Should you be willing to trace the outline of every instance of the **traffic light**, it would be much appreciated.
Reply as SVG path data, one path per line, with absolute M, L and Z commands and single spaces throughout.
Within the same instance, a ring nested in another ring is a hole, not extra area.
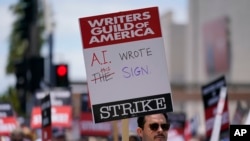
M 26 71 L 27 73 L 27 62 L 25 60 L 21 60 L 23 61 L 16 62 L 15 67 L 16 83 L 16 89 L 21 90 L 19 89 L 26 90 L 28 85 L 27 75 Z
M 22 90 L 21 89 L 32 92 L 37 91 L 35 90 L 40 89 L 40 84 L 44 76 L 44 58 L 42 57 L 38 57 L 32 57 L 24 59 L 18 62 L 16 62 L 15 66 L 16 84 L 16 89 Z
M 69 86 L 68 73 L 68 65 L 66 64 L 58 64 L 56 65 L 55 66 L 55 86 L 58 87 L 67 87 Z
M 29 85 L 29 89 L 32 93 L 33 92 L 37 90 L 40 89 L 40 84 L 43 79 L 44 75 L 44 58 L 42 57 L 34 56 L 28 59 L 29 63 L 29 69 L 31 76 L 30 75 Z

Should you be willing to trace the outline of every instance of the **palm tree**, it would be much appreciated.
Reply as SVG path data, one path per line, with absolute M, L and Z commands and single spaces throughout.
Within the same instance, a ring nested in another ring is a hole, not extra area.
M 18 0 L 20 1 L 10 7 L 10 8 L 16 17 L 16 19 L 14 22 L 12 26 L 12 30 L 9 39 L 9 49 L 8 60 L 7 64 L 6 69 L 7 74 L 13 74 L 15 69 L 14 66 L 15 66 L 15 62 L 32 56 L 40 56 L 40 52 L 43 41 L 42 35 L 43 35 L 44 28 L 43 9 L 39 7 L 38 6 L 41 1 L 37 0 Z
M 42 1 L 40 0 L 19 0 L 18 2 L 10 7 L 11 10 L 14 14 L 16 18 L 12 26 L 12 30 L 10 35 L 9 38 L 9 49 L 8 60 L 6 68 L 6 73 L 9 74 L 14 74 L 15 72 L 15 65 L 17 61 L 19 61 L 24 60 L 33 56 L 40 56 L 40 52 L 43 42 L 44 23 L 43 14 L 43 9 L 37 6 L 42 4 L 37 4 Z M 23 91 L 20 98 L 20 93 L 18 89 L 14 89 L 13 87 L 10 87 L 3 97 L 0 98 L 0 99 L 11 100 L 14 102 L 14 107 L 16 111 L 20 114 L 22 113 L 21 108 L 17 109 L 15 108 L 22 107 L 22 104 L 20 100 L 26 100 L 27 97 L 26 90 Z M 13 99 L 13 96 L 17 98 L 17 100 Z

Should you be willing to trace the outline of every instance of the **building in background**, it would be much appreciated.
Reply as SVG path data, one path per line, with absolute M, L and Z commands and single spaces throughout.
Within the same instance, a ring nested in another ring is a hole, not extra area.
M 250 50 L 249 45 L 249 40 L 250 30 L 249 26 L 250 21 L 250 17 L 247 13 L 249 12 L 250 2 L 242 0 L 238 1 L 228 0 L 213 0 L 209 1 L 189 0 L 189 15 L 188 32 L 187 36 L 188 38 L 188 45 L 187 47 L 190 53 L 187 54 L 188 67 L 187 78 L 187 82 L 191 82 L 204 83 L 212 79 L 211 75 L 207 74 L 205 70 L 206 68 L 205 57 L 209 52 L 205 51 L 206 47 L 204 45 L 207 39 L 206 36 L 204 39 L 204 29 L 207 25 L 207 24 L 226 17 L 228 21 L 225 26 L 227 26 L 228 33 L 222 38 L 228 38 L 229 44 L 228 44 L 230 51 L 229 57 L 230 67 L 228 71 L 228 76 L 227 78 L 231 84 L 250 84 L 250 78 L 246 77 L 250 70 L 250 66 L 245 61 L 249 59 L 249 55 Z M 218 39 L 217 37 L 218 44 L 223 43 L 223 41 L 219 43 L 220 39 L 217 33 Z M 222 45 L 216 47 L 217 53 L 220 48 Z M 198 60 L 196 62 L 191 60 Z M 192 49 L 192 53 L 190 52 Z
M 168 64 L 169 73 L 173 95 L 174 111 L 179 111 L 187 113 L 187 119 L 191 119 L 198 114 L 200 119 L 199 134 L 204 134 L 205 130 L 204 115 L 204 109 L 201 94 L 201 86 L 206 84 L 222 75 L 225 75 L 228 86 L 229 104 L 229 112 L 231 121 L 234 115 L 237 103 L 239 101 L 245 104 L 248 109 L 250 104 L 250 79 L 249 75 L 250 69 L 250 65 L 247 63 L 250 58 L 250 49 L 249 45 L 250 27 L 249 29 L 250 19 L 249 11 L 250 5 L 250 1 L 218 0 L 203 1 L 197 0 L 189 0 L 189 9 L 188 13 L 189 17 L 187 23 L 175 23 L 173 20 L 174 13 L 168 12 L 161 16 L 161 22 L 164 39 L 166 53 Z

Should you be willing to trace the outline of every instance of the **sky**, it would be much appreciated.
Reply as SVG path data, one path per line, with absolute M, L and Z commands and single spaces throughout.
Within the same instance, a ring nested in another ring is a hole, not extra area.
M 86 75 L 83 56 L 82 44 L 79 25 L 78 18 L 86 17 L 116 12 L 156 6 L 159 8 L 160 16 L 166 12 L 171 11 L 173 14 L 173 20 L 177 23 L 187 23 L 187 14 L 188 0 L 121 0 L 106 0 L 103 2 L 100 0 L 64 0 L 66 1 L 58 0 L 47 0 L 48 4 L 52 11 L 51 17 L 55 24 L 53 29 L 54 37 L 53 51 L 54 55 L 53 63 L 67 63 L 69 66 L 69 75 L 70 81 L 86 81 Z M 9 44 L 8 40 L 10 33 L 11 29 L 11 25 L 15 18 L 9 9 L 11 4 L 15 4 L 18 0 L 0 0 L 0 15 L 1 19 L 0 26 L 0 88 L 0 94 L 7 90 L 10 85 L 15 86 L 15 75 L 6 75 L 5 70 L 8 54 L 8 50 Z M 48 47 L 46 43 L 43 47 L 41 54 L 46 57 L 48 53 Z

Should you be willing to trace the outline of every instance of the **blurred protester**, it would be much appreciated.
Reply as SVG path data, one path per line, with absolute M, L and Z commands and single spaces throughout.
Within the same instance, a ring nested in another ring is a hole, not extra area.
M 24 137 L 24 136 L 23 132 L 21 128 L 16 128 L 18 129 L 15 129 L 11 132 L 10 137 L 10 141 L 26 141 Z
M 135 135 L 130 135 L 129 137 L 129 141 L 139 141 L 139 138 Z
M 35 141 L 36 135 L 35 137 L 35 133 L 33 133 L 29 127 L 23 127 L 22 130 L 23 130 L 24 138 L 27 140 L 31 141 Z
M 79 141 L 88 141 L 88 138 L 86 137 L 81 137 Z
M 62 128 L 53 128 L 52 131 L 52 141 L 66 141 L 66 134 L 64 129 Z
M 10 141 L 10 138 L 7 136 L 0 136 L 0 141 Z

